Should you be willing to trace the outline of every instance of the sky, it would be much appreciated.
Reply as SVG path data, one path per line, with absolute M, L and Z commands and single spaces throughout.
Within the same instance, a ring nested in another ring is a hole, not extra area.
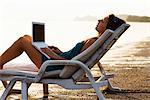
M 0 0 L 0 42 L 5 40 L 5 36 L 9 34 L 10 36 L 13 34 L 18 35 L 15 33 L 23 32 L 28 33 L 30 32 L 26 30 L 31 30 L 31 22 L 34 21 L 44 22 L 55 21 L 60 22 L 58 21 L 64 22 L 71 21 L 75 19 L 77 17 L 83 17 L 89 15 L 89 16 L 93 16 L 99 19 L 104 18 L 102 17 L 107 16 L 112 13 L 116 15 L 121 14 L 126 14 L 144 16 L 150 16 L 150 8 L 149 3 L 150 5 L 150 0 Z
M 93 16 L 99 19 L 104 18 L 102 17 L 107 16 L 112 13 L 116 15 L 121 14 L 126 14 L 144 16 L 150 16 L 150 8 L 149 3 L 150 5 L 150 0 L 0 0 L 0 40 L 4 42 L 4 38 L 8 33 L 15 32 L 15 33 L 20 32 L 24 30 L 30 30 L 29 28 L 32 21 L 46 22 L 53 21 L 60 21 L 65 22 L 74 20 L 77 17 L 83 17 L 88 15 Z M 24 31 L 27 32 L 29 31 Z
M 150 8 L 149 3 L 150 5 L 150 0 L 0 0 L 1 3 L 0 4 L 1 12 L 0 10 L 1 20 L 18 20 L 37 19 L 42 20 L 40 19 L 47 20 L 71 20 L 75 18 L 77 16 L 84 16 L 89 15 L 97 17 L 105 16 L 111 13 L 118 14 L 128 14 L 144 16 L 150 16 Z
M 0 0 L 0 54 L 6 50 L 16 39 L 24 34 L 28 33 L 31 34 L 31 22 L 34 21 L 44 22 L 48 23 L 45 25 L 49 25 L 48 21 L 55 24 L 56 20 L 58 24 L 59 20 L 60 21 L 60 25 L 67 25 L 62 27 L 63 31 L 56 28 L 61 26 L 57 25 L 51 26 L 50 30 L 52 35 L 54 35 L 54 33 L 66 33 L 68 30 L 68 33 L 73 31 L 71 30 L 75 29 L 71 27 L 73 25 L 62 24 L 65 23 L 69 23 L 66 21 L 71 21 L 75 19 L 73 18 L 79 17 L 83 17 L 88 15 L 93 16 L 97 18 L 101 18 L 108 15 L 112 13 L 116 15 L 121 14 L 126 14 L 144 16 L 150 16 L 150 0 Z M 85 31 L 82 29 L 83 25 L 82 27 L 78 26 L 79 31 Z M 63 41 L 62 44 L 59 42 L 57 42 L 61 45 L 63 45 Z M 71 34 L 67 34 L 72 37 Z M 54 39 L 56 40 L 57 35 Z M 74 39 L 70 39 L 69 41 L 70 41 Z M 66 37 L 64 37 L 65 41 Z
M 19 22 L 28 21 L 39 21 L 43 22 L 54 21 L 68 21 L 73 20 L 77 17 L 83 17 L 89 15 L 89 16 L 93 16 L 99 19 L 104 18 L 102 17 L 107 16 L 112 13 L 117 15 L 120 14 L 126 14 L 144 16 L 150 16 L 150 8 L 149 3 L 150 5 L 150 0 L 0 0 L 0 35 L 2 35 L 3 30 L 4 30 L 13 26 L 10 24 L 14 23 L 16 24 Z M 12 27 L 14 27 L 18 27 L 17 25 L 15 26 Z

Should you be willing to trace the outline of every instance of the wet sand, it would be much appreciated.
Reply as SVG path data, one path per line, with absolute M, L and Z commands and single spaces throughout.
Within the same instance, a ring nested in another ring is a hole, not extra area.
M 147 38 L 142 41 L 136 43 L 128 44 L 126 45 L 128 46 L 120 46 L 113 48 L 109 51 L 107 55 L 105 55 L 101 62 L 107 72 L 111 73 L 115 73 L 115 77 L 111 80 L 113 86 L 118 87 L 122 89 L 122 93 L 104 93 L 104 96 L 109 100 L 149 100 L 150 98 L 150 38 Z M 90 89 L 91 90 L 68 90 L 64 89 L 59 86 L 55 85 L 49 85 L 49 96 L 48 100 L 96 100 L 98 98 L 97 97 L 94 90 Z M 43 96 L 42 91 L 42 85 L 38 84 L 33 84 L 29 89 L 29 100 L 47 100 L 42 97 Z M 8 97 L 8 100 L 19 100 L 21 96 L 20 94 L 13 94 Z M 94 75 L 97 76 L 100 74 L 97 67 L 95 66 L 92 70 Z M 3 91 L 3 87 L 0 83 L 0 93 L 4 92 Z M 15 88 L 19 88 L 20 87 L 20 83 L 18 82 L 15 87 Z
M 118 93 L 110 94 L 106 94 L 106 98 L 112 99 L 115 100 L 149 100 L 150 98 L 150 38 L 147 38 L 142 41 L 135 43 L 134 43 L 131 45 L 126 45 L 129 47 L 126 49 L 123 47 L 118 50 L 118 54 L 114 55 L 111 59 L 107 60 L 103 60 L 103 61 L 107 67 L 106 67 L 107 71 L 109 72 L 116 73 L 116 76 L 110 81 L 112 82 L 114 86 L 121 88 L 124 92 L 125 93 Z M 124 48 L 125 51 L 120 51 Z M 110 67 L 107 66 L 112 66 Z M 113 51 L 112 49 L 111 51 Z

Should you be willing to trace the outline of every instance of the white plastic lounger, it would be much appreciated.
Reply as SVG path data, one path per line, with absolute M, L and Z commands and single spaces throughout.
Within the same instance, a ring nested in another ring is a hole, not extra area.
M 100 88 L 104 86 L 108 86 L 108 88 L 112 90 L 113 88 L 109 80 L 112 76 L 106 74 L 99 61 L 110 48 L 123 33 L 128 29 L 130 25 L 128 24 L 122 24 L 121 26 L 114 31 L 107 29 L 91 46 L 87 49 L 72 59 L 70 60 L 49 60 L 44 62 L 38 72 L 24 71 L 1 70 L 0 71 L 0 80 L 3 81 L 10 81 L 2 95 L 0 100 L 5 100 L 9 94 L 13 87 L 16 82 L 19 81 L 22 83 L 22 90 L 21 88 L 22 94 L 22 100 L 27 100 L 28 98 L 28 86 L 33 83 L 42 83 L 44 87 L 44 93 L 47 94 L 48 92 L 48 84 L 56 84 L 61 86 L 67 89 L 88 89 L 92 88 L 95 90 L 97 97 L 98 95 L 99 100 L 104 100 L 105 98 L 102 93 L 100 89 Z M 102 74 L 103 75 L 96 80 L 95 80 L 90 70 L 95 64 L 99 64 L 98 65 Z M 48 65 L 65 65 L 64 69 L 62 70 L 58 70 L 46 72 L 45 70 Z M 84 82 L 84 77 L 86 73 L 88 80 L 88 84 Z

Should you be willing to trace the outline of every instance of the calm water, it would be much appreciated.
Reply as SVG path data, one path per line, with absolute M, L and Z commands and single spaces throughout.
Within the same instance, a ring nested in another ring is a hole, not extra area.
M 47 44 L 51 45 L 55 45 L 57 46 L 64 51 L 66 51 L 72 48 L 76 43 L 85 39 L 92 36 L 95 36 L 96 32 L 95 29 L 96 24 L 97 26 L 97 22 L 55 22 L 50 21 L 52 22 L 46 22 L 46 40 Z M 0 55 L 18 38 L 26 34 L 32 35 L 31 32 L 31 21 L 24 21 L 22 22 L 8 22 L 4 23 L 4 24 L 0 30 Z M 150 23 L 136 23 L 130 22 L 131 27 L 124 33 L 113 47 L 114 48 L 116 48 L 121 45 L 124 46 L 130 45 L 131 44 L 142 40 L 146 38 L 146 37 L 150 37 Z M 10 62 L 7 64 L 26 63 L 32 63 L 25 53 L 24 52 L 21 56 Z

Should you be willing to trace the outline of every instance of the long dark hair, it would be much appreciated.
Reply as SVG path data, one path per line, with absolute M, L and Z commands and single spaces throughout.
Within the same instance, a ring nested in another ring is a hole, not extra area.
M 121 25 L 124 23 L 125 23 L 125 21 L 117 17 L 113 14 L 112 14 L 110 15 L 109 15 L 108 19 L 108 23 L 106 27 L 108 29 L 115 30 Z

